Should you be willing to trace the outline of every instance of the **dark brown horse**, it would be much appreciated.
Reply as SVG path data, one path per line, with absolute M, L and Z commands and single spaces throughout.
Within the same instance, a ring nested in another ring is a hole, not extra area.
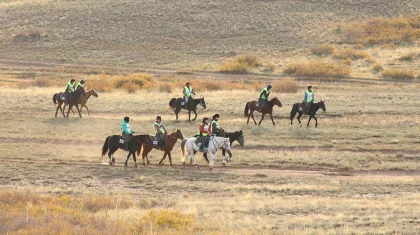
M 109 163 L 111 165 L 115 164 L 115 159 L 113 155 L 118 149 L 124 149 L 124 142 L 121 141 L 121 136 L 119 135 L 115 135 L 111 136 L 108 136 L 106 139 L 104 144 L 102 148 L 102 158 L 108 151 Z M 129 143 L 128 149 L 129 153 L 127 157 L 127 159 L 125 163 L 125 166 L 127 166 L 127 162 L 130 156 L 133 155 L 133 159 L 135 164 L 135 167 L 137 167 L 136 158 L 136 151 L 140 149 L 141 149 L 142 144 L 148 144 L 152 145 L 153 144 L 153 140 L 151 136 L 149 135 L 134 135 Z
M 191 121 L 191 110 L 195 115 L 195 116 L 192 121 L 196 120 L 197 116 L 197 111 L 196 113 L 197 105 L 200 104 L 205 110 L 206 108 L 206 103 L 203 97 L 199 99 L 194 99 L 191 97 L 188 102 L 186 107 L 185 108 L 182 104 L 183 101 L 184 103 L 184 99 L 180 98 L 172 98 L 169 103 L 170 109 L 171 107 L 174 111 L 176 116 L 176 120 L 178 120 L 178 115 L 181 110 L 184 109 L 188 110 L 189 120 L 190 123 Z
M 321 100 L 320 102 L 311 104 L 308 113 L 305 114 L 310 116 L 307 124 L 307 127 L 309 127 L 309 124 L 312 118 L 314 118 L 316 122 L 315 126 L 317 129 L 317 119 L 315 116 L 316 112 L 320 109 L 321 109 L 325 112 L 326 111 L 326 107 L 324 101 Z M 291 127 L 293 124 L 293 120 L 297 112 L 298 113 L 299 113 L 297 119 L 299 122 L 299 126 L 302 127 L 300 119 L 303 114 L 303 112 L 298 110 L 300 105 L 299 103 L 295 103 L 292 108 L 290 116 L 291 123 Z
M 147 156 L 150 151 L 154 148 L 159 150 L 164 151 L 164 153 L 163 157 L 158 164 L 162 164 L 163 160 L 168 156 L 170 163 L 170 164 L 173 168 L 173 166 L 171 158 L 171 152 L 174 146 L 178 139 L 183 140 L 184 136 L 181 130 L 177 128 L 177 130 L 170 134 L 165 136 L 166 140 L 166 145 L 162 148 L 157 147 L 153 147 L 153 145 L 145 144 L 142 145 L 143 151 L 142 153 L 143 165 L 146 166 L 145 159 L 147 159 L 147 165 L 151 164 Z M 137 155 L 139 155 L 141 149 L 137 149 Z
M 65 108 L 68 104 L 69 106 L 69 108 L 67 114 L 67 118 L 68 118 L 70 110 L 73 107 L 71 106 L 76 106 L 77 109 L 80 117 L 82 117 L 78 105 L 79 99 L 81 96 L 86 94 L 84 89 L 81 87 L 80 87 L 73 93 L 71 99 L 69 97 L 65 100 L 63 100 L 61 99 L 61 95 L 64 93 L 62 92 L 54 94 L 52 99 L 54 104 L 57 105 L 56 114 L 55 112 L 55 116 L 56 118 L 59 108 L 65 118 L 66 117 L 63 110 L 65 110 Z M 64 106 L 62 109 L 62 105 L 64 102 Z
M 245 105 L 245 109 L 244 112 L 245 116 L 248 116 L 247 124 L 249 124 L 249 120 L 251 116 L 254 122 L 256 126 L 256 124 L 257 124 L 255 120 L 253 115 L 254 111 L 257 111 L 262 113 L 262 117 L 258 125 L 260 125 L 262 121 L 264 118 L 265 114 L 269 114 L 271 118 L 273 125 L 275 125 L 272 114 L 274 105 L 276 105 L 280 107 L 282 107 L 282 105 L 278 98 L 276 97 L 267 102 L 266 106 L 260 111 L 257 107 L 257 101 L 253 101 L 249 102 Z

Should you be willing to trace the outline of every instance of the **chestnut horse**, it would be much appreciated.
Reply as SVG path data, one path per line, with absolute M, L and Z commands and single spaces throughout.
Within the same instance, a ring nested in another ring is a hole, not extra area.
M 145 160 L 146 158 L 147 162 L 147 166 L 148 164 L 149 166 L 150 162 L 147 156 L 150 151 L 154 148 L 159 150 L 164 151 L 164 153 L 163 157 L 158 164 L 162 164 L 163 160 L 168 156 L 170 163 L 170 164 L 173 168 L 173 166 L 171 158 L 171 152 L 174 146 L 178 139 L 183 140 L 184 136 L 181 130 L 177 128 L 177 130 L 170 134 L 165 136 L 166 141 L 166 145 L 162 148 L 158 147 L 153 147 L 153 145 L 145 144 L 142 145 L 143 150 L 142 155 L 143 163 L 144 167 L 146 165 Z M 137 150 L 137 156 L 138 154 L 139 156 L 141 148 Z
M 272 114 L 274 105 L 276 105 L 280 107 L 282 107 L 282 105 L 278 98 L 276 97 L 267 102 L 266 106 L 260 111 L 258 110 L 257 105 L 257 101 L 253 101 L 249 102 L 245 105 L 245 109 L 244 112 L 245 116 L 248 116 L 247 124 L 249 124 L 249 120 L 251 116 L 253 120 L 256 126 L 256 124 L 257 124 L 255 120 L 253 115 L 254 111 L 257 111 L 262 113 L 262 117 L 258 125 L 260 125 L 266 113 L 267 114 L 268 113 L 270 115 L 273 125 L 275 125 Z
M 90 97 L 93 96 L 96 98 L 98 97 L 98 95 L 96 91 L 92 88 L 87 92 L 86 91 L 86 96 L 80 96 L 80 99 L 79 97 L 78 103 L 81 105 L 80 112 L 82 111 L 83 107 L 87 107 L 86 108 L 88 112 L 88 115 L 90 115 L 89 110 L 86 104 Z M 74 115 L 74 113 L 73 109 L 71 109 L 73 113 Z

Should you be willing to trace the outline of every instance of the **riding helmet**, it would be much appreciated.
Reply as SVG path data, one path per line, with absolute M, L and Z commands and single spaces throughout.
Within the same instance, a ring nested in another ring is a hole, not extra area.
M 75 80 L 75 78 L 71 78 L 71 82 L 74 82 Z
M 124 121 L 127 122 L 129 122 L 130 117 L 129 119 L 129 117 L 124 117 Z
M 84 78 L 83 80 L 82 78 L 81 83 L 84 84 L 85 82 Z
M 206 117 L 204 117 L 202 122 L 203 124 L 206 120 L 210 120 Z
M 219 114 L 215 114 L 214 116 L 213 114 L 213 119 L 219 118 L 220 117 Z
M 267 89 L 271 89 L 272 87 L 270 83 L 267 87 Z
M 161 120 L 161 116 L 157 116 L 156 119 L 157 120 Z
M 311 84 L 310 86 L 309 84 L 308 89 L 312 88 Z
M 187 86 L 190 85 L 190 82 L 187 82 L 186 84 Z

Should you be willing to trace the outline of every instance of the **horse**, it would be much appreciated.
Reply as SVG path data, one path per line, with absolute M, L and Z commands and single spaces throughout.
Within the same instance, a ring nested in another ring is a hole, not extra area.
M 251 101 L 246 103 L 244 112 L 245 116 L 247 116 L 248 117 L 247 124 L 249 124 L 249 120 L 251 116 L 254 122 L 256 126 L 256 124 L 257 124 L 255 120 L 253 114 L 257 109 L 257 111 L 262 113 L 262 117 L 258 125 L 260 125 L 262 121 L 264 118 L 265 114 L 269 114 L 271 118 L 273 124 L 275 127 L 275 122 L 274 122 L 272 114 L 274 105 L 276 105 L 280 107 L 282 107 L 282 105 L 280 101 L 276 96 L 275 98 L 271 99 L 267 104 L 260 112 L 257 107 L 257 101 Z
M 84 96 L 86 94 L 84 89 L 81 87 L 75 91 L 72 95 L 71 99 L 69 98 L 68 98 L 64 101 L 61 98 L 61 94 L 62 96 L 63 92 L 61 92 L 54 94 L 52 99 L 54 104 L 57 105 L 56 114 L 55 112 L 55 116 L 56 118 L 59 108 L 65 118 L 66 117 L 63 110 L 65 110 L 65 108 L 67 105 L 68 103 L 69 107 L 67 114 L 67 118 L 68 118 L 70 110 L 71 109 L 73 105 L 75 105 L 78 111 L 80 117 L 82 117 L 78 106 L 78 101 L 80 97 L 83 93 Z M 63 108 L 61 107 L 64 102 L 64 107 Z
M 184 136 L 181 130 L 179 129 L 175 129 L 177 130 L 170 134 L 165 136 L 166 140 L 166 145 L 163 147 L 159 147 L 151 145 L 145 144 L 142 145 L 143 152 L 142 154 L 143 166 L 145 166 L 145 157 L 147 161 L 147 165 L 151 164 L 147 156 L 150 151 L 154 148 L 159 150 L 164 151 L 164 153 L 163 157 L 158 164 L 162 164 L 163 160 L 168 156 L 170 163 L 171 166 L 174 167 L 172 163 L 171 156 L 171 152 L 174 146 L 178 139 L 183 140 Z M 137 149 L 137 155 L 139 155 L 141 149 Z M 154 138 L 153 135 L 152 138 Z
M 210 157 L 209 167 L 212 171 L 214 164 L 215 159 L 214 154 L 218 149 L 223 148 L 231 155 L 230 141 L 229 138 L 212 136 L 210 138 L 209 145 L 207 149 L 207 152 Z M 199 167 L 194 158 L 195 156 L 195 152 L 199 151 L 199 147 L 195 144 L 196 137 L 193 137 L 188 139 L 184 139 L 181 143 L 181 152 L 184 159 L 182 164 L 185 169 L 185 162 L 188 158 L 190 155 L 194 165 L 199 169 Z M 185 150 L 187 149 L 188 154 L 186 156 L 185 154 Z
M 124 143 L 120 143 L 120 135 L 113 135 L 107 137 L 102 148 L 102 157 L 108 152 L 109 162 L 110 166 L 115 164 L 115 159 L 113 155 L 118 149 L 124 149 Z M 136 158 L 135 154 L 137 150 L 141 148 L 142 144 L 148 144 L 152 145 L 153 144 L 153 140 L 151 136 L 149 135 L 134 135 L 129 143 L 128 149 L 129 151 L 126 162 L 125 161 L 125 166 L 127 166 L 127 162 L 130 156 L 133 155 L 133 159 L 135 164 L 134 166 L 137 167 Z
M 191 121 L 191 111 L 193 111 L 195 115 L 195 116 L 192 121 L 195 121 L 197 117 L 197 111 L 196 113 L 197 105 L 200 104 L 205 110 L 206 108 L 206 104 L 204 98 L 205 97 L 203 97 L 199 99 L 195 99 L 191 98 L 188 100 L 187 107 L 182 106 L 182 104 L 180 103 L 184 102 L 184 99 L 182 98 L 173 98 L 169 101 L 169 105 L 174 111 L 176 116 L 176 120 L 178 120 L 178 115 L 182 108 L 188 110 L 189 120 L 190 123 Z
M 231 147 L 234 141 L 239 141 L 237 142 L 241 145 L 239 146 L 244 146 L 244 135 L 242 130 L 233 132 L 225 132 L 223 129 L 220 136 L 222 137 L 229 138 Z M 222 150 L 222 162 L 224 166 L 226 162 L 230 162 L 231 160 L 231 154 L 226 160 L 225 153 L 226 151 L 223 147 Z M 207 153 L 204 153 L 203 156 L 208 163 L 209 161 L 207 157 Z M 191 162 L 192 164 L 192 160 L 191 158 Z
M 317 119 L 315 116 L 316 112 L 320 109 L 321 109 L 325 112 L 326 111 L 326 107 L 324 101 L 321 100 L 320 102 L 311 104 L 308 113 L 305 114 L 310 116 L 307 125 L 307 127 L 309 127 L 309 123 L 313 117 L 316 121 L 315 128 L 317 128 Z M 293 120 L 297 112 L 298 113 L 299 113 L 297 119 L 299 122 L 299 124 L 300 128 L 302 126 L 301 123 L 300 118 L 303 114 L 303 112 L 299 110 L 300 103 L 295 103 L 292 108 L 290 116 L 291 123 L 291 127 L 293 124 Z
M 87 107 L 86 108 L 88 112 L 89 117 L 90 115 L 89 110 L 87 106 L 86 105 L 87 102 L 92 95 L 97 98 L 98 96 L 97 92 L 92 88 L 87 92 L 86 91 L 86 95 L 84 96 L 80 96 L 79 101 L 78 99 L 78 104 L 81 104 L 80 112 L 82 111 L 83 107 Z M 73 113 L 74 115 L 74 111 L 72 108 L 71 110 Z

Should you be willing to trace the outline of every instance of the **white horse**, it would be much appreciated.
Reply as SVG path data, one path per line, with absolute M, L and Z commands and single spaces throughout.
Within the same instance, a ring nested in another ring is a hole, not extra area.
M 209 141 L 209 145 L 207 149 L 207 154 L 209 157 L 210 162 L 209 163 L 209 168 L 213 170 L 215 160 L 214 153 L 219 149 L 224 148 L 228 153 L 231 157 L 230 139 L 228 138 L 221 137 L 211 136 Z M 182 165 L 185 167 L 185 162 L 188 158 L 190 156 L 193 163 L 198 168 L 199 168 L 198 164 L 195 161 L 195 152 L 199 152 L 199 147 L 195 144 L 195 140 L 198 138 L 193 137 L 188 139 L 184 139 L 181 144 L 181 149 L 182 155 L 184 158 Z M 186 156 L 185 154 L 185 150 L 187 150 L 188 154 Z

